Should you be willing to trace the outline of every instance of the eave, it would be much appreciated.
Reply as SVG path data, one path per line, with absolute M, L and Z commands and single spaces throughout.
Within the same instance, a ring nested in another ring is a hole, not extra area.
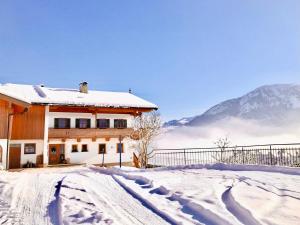
M 14 104 L 17 105 L 24 107 L 30 107 L 31 105 L 30 103 L 16 98 L 14 98 L 10 96 L 0 93 L 0 99 L 1 99 Z

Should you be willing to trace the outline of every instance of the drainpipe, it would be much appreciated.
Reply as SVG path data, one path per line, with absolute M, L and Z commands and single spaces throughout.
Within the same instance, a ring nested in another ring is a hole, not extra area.
M 123 151 L 122 144 L 122 137 L 120 134 L 119 139 L 119 144 L 118 148 L 119 152 L 119 166 L 121 169 L 122 165 L 122 149 Z
M 6 153 L 6 170 L 10 169 L 9 168 L 8 162 L 9 156 L 9 149 L 10 133 L 10 120 L 12 116 L 20 114 L 18 115 L 21 115 L 27 112 L 28 110 L 27 106 L 22 112 L 13 113 L 9 113 L 8 115 L 7 128 L 7 138 Z

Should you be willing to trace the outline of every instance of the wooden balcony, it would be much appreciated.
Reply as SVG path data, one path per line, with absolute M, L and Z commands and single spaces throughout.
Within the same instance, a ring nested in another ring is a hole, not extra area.
M 50 139 L 71 139 L 92 138 L 92 139 L 99 138 L 118 138 L 121 136 L 123 137 L 121 138 L 128 137 L 134 138 L 135 134 L 134 135 L 134 131 L 132 128 L 120 129 L 113 128 L 103 129 L 92 128 L 84 129 L 73 128 L 69 129 L 61 129 L 49 128 L 49 132 L 48 137 Z

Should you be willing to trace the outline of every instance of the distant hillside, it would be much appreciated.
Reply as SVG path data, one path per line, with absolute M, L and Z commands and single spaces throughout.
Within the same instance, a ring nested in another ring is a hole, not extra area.
M 201 115 L 193 117 L 180 119 L 181 120 L 173 120 L 166 123 L 165 126 L 199 126 L 231 117 L 234 117 L 244 119 L 251 119 L 269 122 L 279 122 L 286 119 L 287 115 L 300 112 L 300 85 L 286 84 L 279 84 L 275 85 L 269 85 L 260 87 L 249 93 L 241 97 L 228 100 L 214 106 Z
M 164 124 L 165 127 L 175 126 L 176 127 L 178 126 L 182 126 L 187 124 L 196 117 L 185 117 L 179 120 L 173 120 L 169 121 Z

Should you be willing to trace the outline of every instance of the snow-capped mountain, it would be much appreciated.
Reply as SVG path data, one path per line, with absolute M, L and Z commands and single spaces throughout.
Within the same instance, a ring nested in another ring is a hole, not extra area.
M 182 118 L 178 120 L 172 120 L 165 123 L 164 124 L 165 127 L 176 127 L 183 126 L 187 124 L 195 118 L 196 117 L 186 117 Z
M 298 113 L 300 116 L 300 85 L 288 84 L 278 84 L 274 85 L 269 85 L 260 87 L 241 97 L 228 100 L 214 106 L 201 115 L 193 117 L 191 120 L 183 124 L 185 126 L 198 126 L 212 122 L 232 117 L 244 119 L 251 119 L 269 122 L 281 122 L 287 119 L 289 114 Z M 174 121 L 165 124 L 171 124 L 168 126 L 183 126 L 180 122 L 182 120 Z

